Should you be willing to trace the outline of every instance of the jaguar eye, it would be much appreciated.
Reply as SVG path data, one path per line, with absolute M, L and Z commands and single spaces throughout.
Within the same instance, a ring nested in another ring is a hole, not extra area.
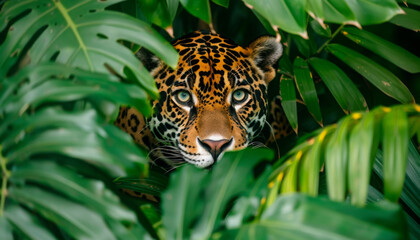
M 185 105 L 189 105 L 189 104 L 191 100 L 191 96 L 189 92 L 184 90 L 181 90 L 176 93 L 176 99 L 179 104 Z
M 242 103 L 246 101 L 248 97 L 248 92 L 247 92 L 244 90 L 238 90 L 234 91 L 232 95 L 232 99 L 234 104 L 238 104 Z

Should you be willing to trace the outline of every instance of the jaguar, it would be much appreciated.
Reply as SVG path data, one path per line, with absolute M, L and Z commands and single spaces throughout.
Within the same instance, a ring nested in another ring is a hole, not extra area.
M 231 40 L 223 37 L 218 34 L 197 31 L 172 42 L 180 57 L 177 67 L 173 70 L 156 57 L 146 50 L 140 50 L 136 55 L 151 73 L 154 78 L 160 95 L 159 99 L 152 101 L 154 113 L 149 119 L 144 117 L 134 108 L 122 106 L 115 124 L 132 136 L 136 142 L 154 152 L 170 166 L 185 162 L 192 164 L 200 168 L 208 168 L 220 160 L 225 151 L 242 149 L 248 146 L 264 127 L 268 110 L 267 89 L 268 84 L 275 76 L 276 72 L 274 66 L 282 55 L 282 46 L 274 37 L 264 36 L 257 39 L 246 47 L 241 47 Z

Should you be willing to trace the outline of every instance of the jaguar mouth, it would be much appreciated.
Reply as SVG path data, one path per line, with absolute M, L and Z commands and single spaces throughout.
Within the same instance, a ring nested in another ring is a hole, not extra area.
M 187 153 L 181 150 L 181 154 L 184 160 L 185 161 L 199 168 L 206 168 L 213 165 L 214 163 L 214 161 L 212 157 L 210 156 L 204 156 L 200 154 L 193 154 Z
M 190 153 L 178 145 L 179 146 L 166 146 L 154 148 L 149 154 L 149 157 L 153 160 L 151 161 L 159 165 L 164 165 L 164 168 L 173 169 L 181 166 L 187 164 L 191 164 L 199 168 L 206 168 L 214 164 L 213 157 L 212 159 L 211 155 L 207 156 L 197 153 Z

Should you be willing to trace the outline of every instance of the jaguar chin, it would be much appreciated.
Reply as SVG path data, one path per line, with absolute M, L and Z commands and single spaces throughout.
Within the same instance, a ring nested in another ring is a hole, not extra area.
M 175 165 L 185 161 L 201 168 L 210 167 L 220 159 L 225 151 L 245 148 L 261 131 L 266 122 L 267 110 L 267 85 L 275 76 L 275 71 L 272 66 L 276 63 L 282 54 L 282 46 L 272 37 L 260 37 L 247 47 L 242 47 L 227 39 L 217 34 L 194 32 L 173 42 L 173 46 L 179 52 L 180 58 L 176 69 L 171 69 L 156 57 L 144 50 L 137 53 L 138 57 L 154 76 L 161 98 L 153 101 L 154 115 L 149 118 L 144 118 L 137 110 L 127 107 L 122 107 L 116 124 L 125 131 L 131 134 L 138 143 L 148 148 L 170 165 Z

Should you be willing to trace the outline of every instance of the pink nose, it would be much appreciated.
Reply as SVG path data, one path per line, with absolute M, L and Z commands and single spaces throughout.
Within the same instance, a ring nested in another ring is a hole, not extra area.
M 217 160 L 217 157 L 231 144 L 233 139 L 231 138 L 230 140 L 226 139 L 218 140 L 211 140 L 207 139 L 203 140 L 198 139 L 199 142 L 202 147 L 212 155 L 214 162 L 218 161 Z

